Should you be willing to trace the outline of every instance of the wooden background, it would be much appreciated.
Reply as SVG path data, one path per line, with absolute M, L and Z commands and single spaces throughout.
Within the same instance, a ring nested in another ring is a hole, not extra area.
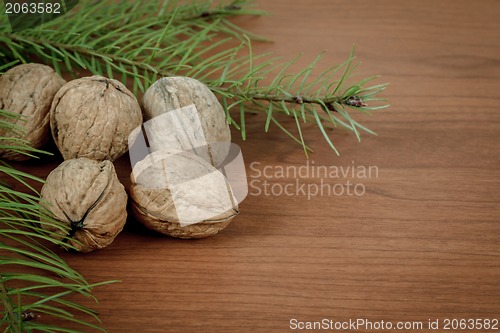
M 310 157 L 317 166 L 377 166 L 378 178 L 356 180 L 367 188 L 364 196 L 317 196 L 310 200 L 303 196 L 249 196 L 241 205 L 241 215 L 222 233 L 207 240 L 185 241 L 162 237 L 145 230 L 131 219 L 123 233 L 106 250 L 84 255 L 63 255 L 70 263 L 92 282 L 120 278 L 121 283 L 96 289 L 101 304 L 96 306 L 109 332 L 263 332 L 290 332 L 289 319 L 312 321 L 327 318 L 339 321 L 361 318 L 390 321 L 424 321 L 448 318 L 500 318 L 500 2 L 495 0 L 369 1 L 312 0 L 308 1 L 260 0 L 256 4 L 273 15 L 268 17 L 239 19 L 237 23 L 276 42 L 269 44 L 256 44 L 256 53 L 271 51 L 288 59 L 303 51 L 299 65 L 305 66 L 322 50 L 329 51 L 319 68 L 323 69 L 345 60 L 354 43 L 361 63 L 359 75 L 384 74 L 380 81 L 392 83 L 385 95 L 393 107 L 359 119 L 379 136 L 364 135 L 360 144 L 353 134 L 340 130 L 331 134 L 342 156 L 334 156 L 315 126 L 307 127 L 305 135 L 317 152 Z M 263 134 L 264 119 L 258 116 L 249 118 L 248 140 L 244 143 L 234 131 L 235 142 L 241 145 L 249 177 L 257 177 L 256 172 L 249 167 L 252 162 L 260 162 L 261 166 L 300 166 L 307 163 L 301 149 L 274 127 L 270 134 Z M 60 160 L 45 161 L 20 166 L 44 177 Z M 130 169 L 126 156 L 115 163 L 121 180 L 127 184 Z M 270 184 L 285 184 L 296 179 L 270 179 Z M 317 177 L 299 180 L 304 183 L 319 184 Z M 343 183 L 346 179 L 323 179 L 330 184 Z

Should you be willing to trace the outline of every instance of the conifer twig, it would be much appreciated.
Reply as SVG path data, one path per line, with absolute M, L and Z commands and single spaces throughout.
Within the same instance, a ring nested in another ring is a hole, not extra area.
M 317 126 L 331 148 L 338 153 L 331 139 L 332 133 L 328 128 L 340 126 L 355 133 L 357 140 L 361 138 L 361 132 L 374 133 L 358 122 L 350 113 L 358 111 L 368 113 L 388 106 L 377 102 L 384 100 L 377 96 L 386 88 L 386 84 L 366 85 L 378 76 L 373 76 L 352 84 L 352 74 L 355 67 L 353 53 L 345 62 L 313 75 L 313 70 L 324 54 L 319 55 L 311 64 L 295 73 L 289 70 L 298 58 L 282 62 L 271 56 L 253 54 L 252 43 L 248 37 L 253 35 L 230 22 L 231 17 L 237 15 L 261 15 L 259 11 L 248 8 L 248 0 L 238 0 L 213 6 L 203 0 L 190 3 L 149 1 L 143 3 L 102 1 L 98 3 L 81 0 L 78 7 L 60 19 L 48 22 L 38 29 L 29 29 L 14 33 L 0 28 L 0 60 L 17 59 L 23 62 L 39 60 L 52 65 L 58 72 L 67 71 L 74 74 L 76 69 L 84 69 L 96 74 L 119 78 L 125 83 L 132 79 L 134 94 L 146 90 L 158 77 L 184 75 L 198 79 L 208 85 L 221 100 L 229 122 L 241 131 L 242 137 L 246 139 L 245 112 L 258 112 L 266 114 L 264 128 L 267 132 L 272 124 L 301 145 L 306 153 L 310 150 L 303 137 L 301 127 L 307 122 Z M 279 121 L 283 116 L 295 119 L 295 128 L 287 128 Z M 240 115 L 238 122 L 233 115 Z

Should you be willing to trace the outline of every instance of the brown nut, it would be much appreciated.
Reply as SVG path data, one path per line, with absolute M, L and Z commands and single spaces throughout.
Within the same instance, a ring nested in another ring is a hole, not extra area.
M 94 76 L 77 79 L 69 82 L 60 89 L 55 97 L 50 110 L 50 124 L 53 138 L 64 159 L 84 157 L 100 161 L 105 160 L 114 161 L 128 150 L 128 137 L 131 131 L 141 125 L 142 119 L 140 107 L 135 97 L 123 84 L 118 81 L 100 76 Z
M 131 175 L 131 186 L 130 191 L 132 212 L 138 221 L 153 230 L 176 238 L 203 238 L 217 234 L 221 230 L 225 228 L 238 213 L 238 207 L 231 188 L 226 178 L 216 169 L 202 158 L 188 152 L 158 151 L 149 155 L 143 160 L 136 164 Z
M 66 160 L 49 174 L 41 192 L 41 204 L 51 212 L 56 220 L 70 228 L 69 234 L 64 233 L 56 227 L 48 223 L 42 223 L 43 228 L 60 234 L 60 239 L 66 239 L 68 244 L 75 247 L 78 251 L 88 252 L 108 246 L 123 228 L 127 217 L 127 195 L 122 184 L 118 180 L 113 164 L 108 160 L 100 162 L 84 158 Z
M 51 68 L 42 64 L 31 63 L 19 65 L 10 69 L 0 77 L 0 108 L 23 116 L 19 118 L 8 118 L 3 120 L 25 129 L 21 129 L 12 131 L 5 128 L 0 128 L 0 137 L 12 138 L 26 140 L 34 148 L 41 148 L 47 141 L 50 136 L 49 116 L 49 112 L 52 101 L 56 93 L 66 82 Z M 29 159 L 29 156 L 14 151 L 8 148 L 0 148 L 0 156 L 7 159 L 20 161 Z M 1 146 L 14 146 L 16 143 L 7 139 L 0 142 Z
M 219 166 L 227 156 L 231 139 L 231 134 L 224 109 L 209 88 L 199 81 L 188 77 L 164 77 L 155 82 L 145 93 L 142 101 L 144 121 L 154 121 L 160 116 L 184 108 L 181 113 L 175 116 L 182 119 L 180 125 L 173 128 L 158 127 L 159 135 L 149 139 L 153 151 L 168 149 L 191 150 L 196 154 L 215 166 Z M 194 113 L 189 113 L 189 107 L 193 105 L 196 109 Z M 166 131 L 173 135 L 167 136 Z

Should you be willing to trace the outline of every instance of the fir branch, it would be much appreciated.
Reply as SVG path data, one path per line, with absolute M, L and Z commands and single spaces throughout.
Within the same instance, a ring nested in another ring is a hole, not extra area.
M 273 124 L 302 145 L 306 154 L 309 149 L 302 134 L 301 126 L 305 123 L 312 123 L 316 125 L 332 149 L 338 153 L 330 137 L 331 133 L 328 128 L 340 126 L 352 131 L 360 141 L 362 131 L 375 134 L 352 118 L 351 112 L 358 111 L 368 113 L 388 106 L 370 104 L 384 100 L 377 97 L 386 88 L 385 84 L 366 86 L 377 77 L 366 78 L 355 84 L 348 85 L 355 66 L 353 53 L 345 62 L 313 75 L 314 68 L 321 58 L 322 53 L 312 63 L 296 73 L 288 71 L 298 58 L 282 62 L 271 56 L 254 56 L 248 33 L 230 22 L 230 18 L 237 15 L 261 15 L 262 13 L 248 8 L 248 1 L 238 0 L 231 3 L 217 3 L 197 1 L 188 4 L 176 2 L 168 4 L 158 1 L 150 1 L 139 6 L 136 2 L 122 2 L 115 4 L 109 0 L 96 3 L 81 0 L 79 7 L 63 17 L 47 23 L 41 28 L 12 33 L 0 30 L 0 43 L 5 51 L 0 53 L 0 59 L 18 59 L 24 62 L 39 59 L 51 65 L 59 72 L 66 70 L 72 73 L 79 68 L 101 75 L 120 78 L 125 84 L 131 78 L 134 94 L 146 90 L 158 77 L 182 75 L 194 77 L 207 84 L 222 102 L 229 122 L 241 131 L 242 137 L 246 139 L 245 112 L 258 112 L 266 114 L 265 131 Z M 281 125 L 279 119 L 283 116 L 294 118 L 297 134 Z M 235 114 L 239 116 L 239 123 L 234 118 Z
M 0 298 L 5 310 L 0 313 L 0 323 L 5 332 L 28 332 L 32 330 L 50 332 L 78 332 L 60 327 L 43 325 L 36 320 L 38 314 L 63 320 L 63 321 L 76 323 L 88 328 L 103 330 L 100 326 L 92 323 L 88 320 L 75 317 L 77 313 L 91 317 L 99 322 L 95 311 L 74 301 L 66 300 L 67 296 L 74 294 L 93 299 L 92 288 L 112 281 L 91 285 L 83 277 L 47 246 L 49 244 L 71 248 L 61 240 L 58 233 L 48 231 L 42 227 L 42 223 L 57 227 L 67 234 L 69 228 L 57 223 L 50 214 L 40 203 L 39 193 L 28 183 L 28 179 L 39 182 L 43 180 L 12 168 L 6 163 L 0 160 L 0 175 L 2 180 L 0 184 L 0 265 L 1 269 L 0 280 Z M 15 142 L 16 151 L 30 155 L 39 151 L 30 147 L 28 141 L 19 140 Z M 20 117 L 0 109 L 0 117 Z M 24 192 L 12 190 L 15 183 L 24 187 Z M 0 127 L 11 128 L 1 123 Z M 0 137 L 0 142 L 9 138 Z M 45 222 L 39 222 L 41 218 Z M 22 269 L 22 273 L 16 269 Z

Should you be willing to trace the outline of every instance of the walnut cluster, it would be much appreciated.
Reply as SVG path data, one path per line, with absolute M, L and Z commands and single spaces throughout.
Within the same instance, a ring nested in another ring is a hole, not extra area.
M 226 227 L 238 213 L 238 206 L 229 183 L 223 174 L 216 168 L 221 166 L 229 153 L 231 138 L 229 127 L 223 108 L 209 88 L 195 79 L 184 77 L 171 77 L 158 80 L 145 92 L 142 102 L 145 124 L 152 153 L 134 166 L 131 178 L 132 184 L 130 190 L 132 212 L 137 220 L 149 228 L 167 235 L 180 238 L 202 238 L 214 235 Z
M 14 131 L 6 129 L 0 131 L 0 158 L 23 160 L 30 157 L 11 148 L 20 138 L 35 148 L 41 148 L 51 136 L 65 161 L 49 174 L 41 192 L 41 205 L 52 214 L 53 219 L 40 221 L 42 227 L 52 232 L 77 251 L 88 252 L 108 246 L 123 228 L 126 221 L 128 196 L 116 173 L 112 162 L 124 154 L 147 125 L 149 141 L 148 155 L 133 166 L 130 186 L 131 210 L 136 219 L 152 230 L 178 238 L 202 238 L 214 235 L 226 227 L 239 212 L 238 205 L 228 181 L 218 169 L 228 155 L 231 136 L 225 112 L 215 96 L 208 87 L 196 80 L 184 77 L 161 78 L 145 92 L 142 102 L 142 110 L 135 96 L 120 82 L 100 76 L 84 77 L 67 82 L 48 66 L 37 64 L 25 64 L 13 68 L 0 77 L 0 108 L 18 115 L 5 120 L 11 122 Z

